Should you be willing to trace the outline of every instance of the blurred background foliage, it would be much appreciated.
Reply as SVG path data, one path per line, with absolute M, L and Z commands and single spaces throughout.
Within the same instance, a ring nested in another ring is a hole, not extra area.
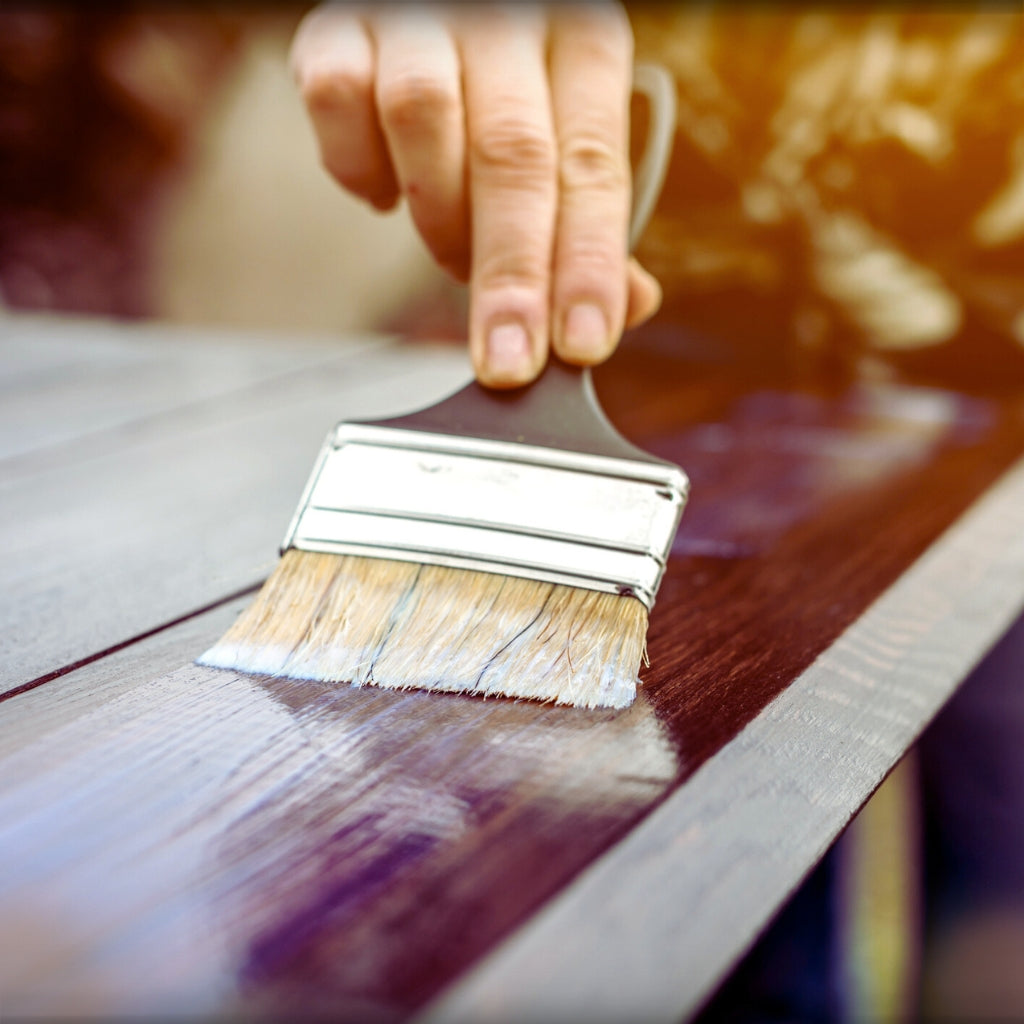
M 666 303 L 655 327 L 685 323 L 730 357 L 811 370 L 832 364 L 983 388 L 1020 385 L 1024 360 L 1024 26 L 1017 6 L 629 3 L 639 56 L 666 62 L 679 84 L 680 120 L 668 185 L 638 253 L 665 285 Z M 419 330 L 461 337 L 460 293 L 431 267 L 403 212 L 380 218 L 343 194 L 319 167 L 310 131 L 287 70 L 287 43 L 307 4 L 204 5 L 126 3 L 6 5 L 0 12 L 0 297 L 10 307 L 327 331 L 393 324 L 395 309 L 413 301 Z

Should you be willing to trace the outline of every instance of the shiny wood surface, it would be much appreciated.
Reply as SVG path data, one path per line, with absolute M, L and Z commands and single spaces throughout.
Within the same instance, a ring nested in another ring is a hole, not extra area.
M 848 626 L 1021 454 L 1024 426 L 1021 403 L 946 390 L 844 379 L 802 379 L 689 363 L 684 356 L 636 348 L 619 371 L 610 366 L 598 377 L 603 402 L 614 421 L 650 450 L 682 464 L 691 478 L 692 492 L 651 624 L 646 690 L 690 767 L 700 763 L 755 715 Z
M 152 428 L 150 447 L 163 475 L 189 480 L 189 501 L 212 512 L 192 519 L 168 552 L 163 491 L 149 492 L 149 545 L 141 528 L 124 571 L 103 576 L 104 551 L 85 566 L 105 583 L 89 592 L 61 569 L 80 556 L 52 529 L 52 556 L 23 562 L 2 596 L 4 619 L 20 623 L 10 646 L 42 648 L 55 620 L 45 612 L 88 594 L 87 620 L 103 623 L 106 604 L 133 607 L 133 623 L 110 633 L 121 650 L 40 682 L 0 704 L 0 901 L 7 926 L 0 937 L 0 991 L 6 1012 L 125 1014 L 184 1012 L 276 1018 L 322 1014 L 337 1020 L 399 1020 L 424 1007 L 632 832 L 672 793 L 703 784 L 700 769 L 752 722 L 772 733 L 766 708 L 908 571 L 918 557 L 1024 453 L 1024 419 L 1013 401 L 913 387 L 739 372 L 682 343 L 640 339 L 597 376 L 608 414 L 632 440 L 685 466 L 694 490 L 651 621 L 649 667 L 636 705 L 624 712 L 587 712 L 502 700 L 331 688 L 307 682 L 258 679 L 190 666 L 239 603 L 198 611 L 227 598 L 186 574 L 154 603 L 149 581 L 190 542 L 212 567 L 221 555 L 209 525 L 251 498 L 254 479 L 296 474 L 294 444 L 243 443 L 239 420 L 209 418 L 201 441 L 189 434 L 187 387 L 178 412 Z M 342 376 L 280 377 L 291 391 L 289 423 L 318 440 L 334 416 L 324 420 L 325 392 L 336 387 L 338 408 L 400 376 L 414 354 L 400 347 L 379 361 L 350 359 Z M 131 431 L 110 430 L 87 468 L 96 523 L 118 507 L 132 478 Z M 71 459 L 44 480 L 28 473 L 17 482 L 20 509 L 59 525 L 51 497 L 86 469 Z M 250 538 L 230 552 L 232 579 L 256 579 L 269 554 Z M 243 419 L 254 440 L 273 411 L 260 408 L 261 383 Z M 919 700 L 903 744 L 930 718 L 940 697 Z M 813 711 L 841 732 L 847 712 L 836 702 Z M 811 859 L 835 836 L 820 831 L 800 838 Z M 888 635 L 890 665 L 915 637 Z M 183 621 L 136 643 L 137 621 L 155 626 Z M 784 898 L 793 878 L 768 895 L 762 918 Z M 30 616 L 19 605 L 19 588 L 39 596 Z M 847 795 L 847 819 L 870 790 Z M 282 522 L 270 522 L 268 538 L 275 545 Z M 735 957 L 750 936 L 736 934 Z

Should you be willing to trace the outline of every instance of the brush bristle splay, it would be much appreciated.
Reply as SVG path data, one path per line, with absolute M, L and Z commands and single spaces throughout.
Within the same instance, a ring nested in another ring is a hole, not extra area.
M 289 549 L 252 604 L 213 648 L 200 657 L 200 664 L 252 673 L 402 689 L 410 688 L 526 698 L 590 708 L 628 706 L 635 698 L 638 671 L 645 656 L 647 608 L 636 598 L 494 574 L 381 559 L 321 554 Z

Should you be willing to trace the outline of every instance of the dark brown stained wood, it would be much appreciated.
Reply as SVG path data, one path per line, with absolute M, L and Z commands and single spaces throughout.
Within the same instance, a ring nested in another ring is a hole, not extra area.
M 671 387 L 677 425 L 673 426 L 670 404 L 658 395 L 649 405 L 620 405 L 616 389 L 629 390 L 623 374 L 602 374 L 601 396 L 610 415 L 646 447 L 683 465 L 691 477 L 692 495 L 673 549 L 673 558 L 652 617 L 649 639 L 651 667 L 644 678 L 653 703 L 683 750 L 698 763 L 733 735 L 866 609 L 1020 454 L 1024 428 L 1023 405 L 928 388 L 839 381 L 826 392 L 809 384 L 743 382 L 735 370 L 706 374 L 678 359 L 648 358 L 638 350 L 632 371 L 646 381 L 686 381 Z M 692 422 L 692 408 L 703 418 Z
M 1024 608 L 1024 463 L 1022 459 L 769 705 L 606 854 L 415 1020 L 421 1024 L 469 1024 L 481 1020 L 638 1020 L 671 1024 L 690 1018 L 883 779 L 983 654 L 1011 627 Z
M 168 673 L 164 654 L 141 682 L 139 661 L 124 651 L 0 704 L 0 716 L 26 701 L 17 742 L 0 749 L 0 1000 L 7 1013 L 239 1013 L 278 1018 L 321 1012 L 335 1020 L 393 1020 L 422 1008 L 534 915 L 616 843 L 639 835 L 674 790 L 696 799 L 714 755 L 749 724 L 769 752 L 777 698 L 905 575 L 919 557 L 1024 453 L 1024 423 L 1015 403 L 945 392 L 864 383 L 769 380 L 636 345 L 597 378 L 605 408 L 634 440 L 686 466 L 694 492 L 652 617 L 650 663 L 638 702 L 626 712 L 585 712 L 510 701 L 327 687 L 307 682 L 257 679 L 185 665 Z M 164 466 L 168 451 L 209 446 L 200 461 L 207 487 L 189 495 L 211 511 L 179 525 L 180 542 L 201 546 L 207 563 L 223 555 L 226 535 L 209 533 L 260 479 L 287 475 L 295 438 L 319 415 L 332 379 L 295 377 L 280 404 L 297 433 L 285 439 L 273 409 L 155 440 L 148 455 Z M 150 602 L 147 580 L 180 554 L 162 552 L 162 519 L 136 533 L 136 571 L 109 578 L 127 601 Z M 22 511 L 45 507 L 60 487 L 78 484 L 80 467 L 73 462 L 21 482 Z M 875 762 L 824 830 L 792 822 L 807 857 L 817 856 L 881 769 Z M 54 557 L 34 564 L 36 594 L 57 586 L 68 551 L 57 512 L 46 512 Z M 194 637 L 196 655 L 220 633 L 223 616 L 217 611 L 146 641 L 155 647 Z M 123 484 L 93 461 L 93 523 L 115 518 Z M 188 616 L 217 591 L 182 573 L 160 607 Z M 897 707 L 866 705 L 867 719 L 915 710 L 902 743 L 933 714 L 940 696 L 928 692 Z M 895 618 L 899 628 L 879 635 L 890 668 L 917 638 L 911 624 Z M 135 440 L 106 457 L 133 481 L 146 469 Z M 271 557 L 254 531 L 231 548 L 233 566 Z M 82 712 L 47 726 L 38 724 L 63 695 L 80 694 Z M 777 733 L 786 750 L 799 756 L 800 701 Z M 758 906 L 762 922 L 795 882 L 791 875 Z M 714 780 L 720 816 L 729 814 L 729 779 Z M 383 361 L 367 369 L 360 385 L 398 373 Z M 731 880 L 743 876 L 741 836 L 731 852 Z M 731 938 L 737 957 L 751 937 L 749 921 Z M 102 625 L 111 608 L 77 611 Z M 828 722 L 829 698 L 813 709 Z M 40 606 L 25 622 L 45 622 Z M 858 775 L 856 750 L 846 771 Z

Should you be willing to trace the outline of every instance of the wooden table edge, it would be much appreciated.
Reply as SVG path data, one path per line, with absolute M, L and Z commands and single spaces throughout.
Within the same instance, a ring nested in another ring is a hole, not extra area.
M 750 724 L 623 839 L 504 942 L 416 1016 L 417 1024 L 566 1019 L 676 1021 L 694 1014 L 967 675 L 1010 626 L 1024 605 L 1024 534 L 1019 525 L 1024 505 L 1024 463 L 1022 459 L 965 513 L 851 627 Z M 917 634 L 890 665 L 884 664 L 884 637 L 895 628 Z

